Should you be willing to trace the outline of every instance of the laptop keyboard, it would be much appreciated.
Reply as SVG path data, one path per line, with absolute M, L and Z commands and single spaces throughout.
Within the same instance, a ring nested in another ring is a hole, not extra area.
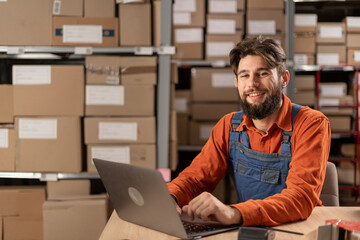
M 221 228 L 221 226 L 212 225 L 208 225 L 199 223 L 194 223 L 184 222 L 183 220 L 183 224 L 185 229 L 188 234 L 193 234 L 198 233 L 212 231 Z

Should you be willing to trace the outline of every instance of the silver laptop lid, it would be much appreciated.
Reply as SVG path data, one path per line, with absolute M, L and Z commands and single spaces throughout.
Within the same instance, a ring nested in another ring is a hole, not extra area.
M 175 206 L 160 172 L 155 170 L 138 167 L 127 164 L 120 163 L 97 159 L 93 159 L 95 165 L 117 213 L 121 219 L 159 231 L 185 239 L 187 235 L 177 212 Z

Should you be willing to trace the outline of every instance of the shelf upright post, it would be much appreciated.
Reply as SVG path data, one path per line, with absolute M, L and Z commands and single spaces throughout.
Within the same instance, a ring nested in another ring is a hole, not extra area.
M 295 4 L 293 0 L 286 0 L 285 17 L 286 15 L 286 44 L 287 64 L 287 68 L 290 74 L 290 80 L 288 85 L 287 86 L 286 91 L 286 95 L 294 102 L 295 97 L 294 84 L 295 80 L 294 61 L 294 20 L 295 8 Z
M 158 74 L 157 95 L 157 168 L 168 168 L 169 166 L 168 160 L 169 156 L 169 143 L 170 121 L 170 94 L 171 72 L 170 73 L 171 65 L 171 54 L 161 54 L 158 56 L 159 60 Z M 161 46 L 170 46 L 171 44 L 172 11 L 172 0 L 162 0 L 161 3 Z

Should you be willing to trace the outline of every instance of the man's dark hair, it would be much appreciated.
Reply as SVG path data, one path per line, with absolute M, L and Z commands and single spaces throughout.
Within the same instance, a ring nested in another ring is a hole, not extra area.
M 257 56 L 261 56 L 265 60 L 267 64 L 270 69 L 276 68 L 278 73 L 279 77 L 285 72 L 286 68 L 286 55 L 284 51 L 274 40 L 269 38 L 265 38 L 262 36 L 257 36 L 259 37 L 245 39 L 238 43 L 231 51 L 229 55 L 230 59 L 230 63 L 234 73 L 237 77 L 238 66 L 241 59 L 249 55 Z

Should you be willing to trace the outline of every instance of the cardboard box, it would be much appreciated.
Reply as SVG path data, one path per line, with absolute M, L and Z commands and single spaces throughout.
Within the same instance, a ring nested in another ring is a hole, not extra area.
M 49 200 L 63 198 L 61 197 L 76 196 L 86 196 L 90 195 L 90 180 L 88 179 L 78 179 L 74 180 L 66 180 L 52 181 L 48 181 L 46 184 L 47 199 Z
M 178 145 L 189 145 L 189 131 L 190 133 L 189 126 L 189 115 L 187 114 L 177 114 L 177 127 L 178 137 L 177 141 Z
M 189 114 L 190 112 L 190 107 L 191 95 L 190 90 L 177 90 L 176 89 L 175 94 L 174 108 L 177 113 L 184 113 Z
M 43 117 L 21 118 L 15 117 L 16 165 L 15 170 L 21 172 L 71 172 L 76 173 L 81 171 L 82 150 L 81 137 L 81 125 L 79 117 Z
M 175 110 L 171 110 L 170 113 L 170 141 L 174 141 L 173 142 L 177 141 L 177 114 Z
M 313 90 L 299 90 L 301 91 L 296 91 L 295 96 L 295 103 L 302 105 L 309 106 L 315 106 L 316 101 L 315 96 L 315 91 Z
M 10 85 L 1 84 L 0 87 L 0 123 L 13 123 L 14 121 L 14 112 L 13 93 L 13 87 L 14 86 Z
M 152 56 L 148 57 L 143 57 L 139 56 L 133 57 L 104 56 L 88 56 L 85 58 L 86 70 L 86 84 L 104 85 L 108 85 L 131 84 L 131 85 L 138 84 L 142 85 L 146 84 L 151 85 L 155 85 L 157 82 L 157 58 Z
M 343 156 L 348 157 L 354 158 L 355 156 L 355 148 L 356 144 L 352 143 L 342 143 L 340 147 L 340 151 Z
M 43 220 L 41 219 L 36 219 L 28 217 L 16 216 L 5 216 L 7 217 L 3 217 L 3 234 L 4 240 L 17 239 L 43 239 Z
M 153 31 L 152 37 L 153 37 L 152 41 L 154 46 L 159 47 L 161 44 L 161 1 L 159 0 L 154 0 L 152 3 L 152 13 L 153 19 L 152 23 L 153 23 L 152 27 Z
M 284 34 L 268 35 L 260 34 L 265 38 L 270 38 L 272 39 L 285 50 L 286 49 L 286 45 L 285 36 Z M 246 35 L 245 38 L 253 38 L 258 36 L 260 35 Z
M 191 89 L 191 93 L 192 101 L 197 102 L 239 102 L 239 95 L 234 83 L 235 75 L 230 68 L 223 68 L 219 69 L 213 68 L 193 68 L 191 71 L 192 76 L 191 81 L 192 84 Z
M 11 46 L 51 46 L 51 33 L 52 1 L 48 0 L 47 1 L 39 0 L 18 0 L 16 1 L 2 1 L 0 4 L 0 33 L 0 45 Z
M 115 16 L 115 7 L 114 0 L 84 0 L 84 17 L 89 18 L 114 18 Z
M 268 35 L 285 34 L 285 16 L 283 10 L 276 9 L 262 10 L 255 9 L 247 10 L 247 35 Z
M 337 168 L 338 176 L 338 180 L 340 184 L 355 185 L 358 183 L 360 178 L 359 177 L 360 173 L 358 169 L 354 169 L 357 168 L 357 165 L 347 161 L 341 161 L 340 163 L 339 161 L 339 165 Z M 355 175 L 356 173 L 356 177 Z M 354 181 L 355 179 L 355 183 Z
M 151 5 L 148 3 L 135 3 L 133 4 L 119 4 L 119 25 L 120 29 L 119 33 L 120 37 L 120 46 L 152 46 L 152 38 L 151 31 L 152 33 L 151 25 L 152 27 L 151 18 Z
M 83 66 L 47 65 L 13 65 L 14 111 L 14 116 L 84 116 L 84 73 Z
M 346 24 L 346 31 L 349 33 L 360 33 L 360 17 L 358 16 L 346 16 L 344 20 Z
M 193 0 L 194 5 L 188 4 L 177 4 L 183 0 L 177 0 L 174 2 L 173 9 L 173 25 L 179 27 L 205 27 L 205 0 Z
M 176 53 L 171 56 L 175 59 L 186 59 L 199 60 L 203 59 L 203 55 L 204 33 L 204 28 L 174 28 L 174 45 L 176 48 Z
M 245 13 L 245 0 L 220 0 L 209 0 L 208 3 L 208 13 Z
M 319 100 L 319 108 L 321 108 L 321 112 L 322 112 L 326 115 L 349 115 L 351 116 L 353 114 L 353 110 L 350 106 L 353 106 L 354 102 L 354 98 L 353 96 L 347 95 L 348 96 L 340 97 L 326 97 L 320 96 L 318 102 Z M 339 108 L 339 106 L 349 106 L 348 108 Z
M 215 121 L 211 122 L 204 122 L 190 121 L 190 145 L 201 146 L 202 146 L 206 143 L 210 136 L 212 128 L 214 127 L 216 123 Z
M 329 119 L 330 125 L 332 131 L 351 131 L 351 116 L 335 116 L 327 115 L 328 119 Z
M 347 84 L 344 82 L 332 82 L 334 83 L 328 82 L 321 82 L 319 85 L 319 92 L 320 96 L 325 97 L 342 97 L 346 95 L 347 95 Z
M 83 46 L 90 47 L 88 46 L 97 47 L 114 47 L 118 46 L 118 18 L 91 18 L 69 17 L 53 17 L 52 44 L 54 46 Z
M 11 172 L 15 171 L 15 131 L 13 127 L 2 127 L 1 125 L 0 130 L 0 160 L 1 158 L 0 167 L 0 171 L 2 171 L 7 172 L 7 171 Z
M 347 64 L 356 65 L 360 65 L 360 48 L 348 48 L 347 51 Z
M 314 75 L 295 75 L 294 84 L 295 85 L 295 89 L 300 90 L 315 90 L 315 86 L 316 80 Z
M 112 143 L 156 143 L 155 124 L 155 117 L 128 118 L 118 118 L 112 117 L 104 118 L 84 117 L 85 144 Z
M 243 34 L 244 32 L 244 15 L 242 14 L 207 14 L 207 34 L 222 34 L 220 35 L 227 34 Z
M 345 23 L 322 22 L 321 22 L 319 22 L 317 26 L 317 37 L 316 39 L 317 43 L 332 43 L 345 44 L 346 37 L 345 39 L 346 34 Z
M 64 0 L 56 1 L 54 0 L 53 3 L 53 10 L 52 12 L 54 16 L 65 16 L 70 17 L 68 16 L 77 17 L 83 17 L 84 6 L 83 5 L 83 0 Z
M 313 54 L 294 54 L 294 61 L 295 65 L 314 65 L 315 63 L 315 55 Z
M 296 53 L 315 54 L 316 52 L 316 38 L 314 34 L 310 34 L 307 33 L 303 34 L 295 34 L 294 37 L 294 52 Z
M 317 65 L 332 65 L 345 64 L 347 59 L 346 56 L 346 46 L 344 45 L 328 45 L 318 44 L 317 47 Z
M 65 239 L 92 240 L 99 239 L 108 219 L 107 214 L 108 203 L 106 199 L 85 199 L 81 200 L 55 201 L 46 201 L 43 206 L 44 234 L 44 240 L 61 240 Z
M 240 105 L 235 103 L 193 103 L 191 108 L 192 112 L 191 115 L 193 120 L 213 121 L 217 121 L 225 115 L 232 112 L 236 112 L 240 110 Z
M 129 145 L 121 144 L 88 144 L 87 147 L 87 172 L 97 172 L 94 164 L 92 158 L 98 158 L 106 160 L 130 164 L 136 166 L 148 168 L 152 169 L 156 169 L 156 144 L 127 144 Z
M 295 33 L 306 32 L 311 32 L 315 34 L 318 21 L 318 19 L 317 14 L 295 14 L 294 19 L 294 31 Z
M 86 85 L 85 116 L 153 116 L 155 107 L 155 90 L 153 85 L 120 85 L 116 86 L 96 85 Z
M 360 33 L 356 33 L 358 34 L 347 34 L 346 46 L 349 48 L 360 48 Z
M 268 0 L 248 0 L 247 3 L 247 9 L 284 9 L 284 1 L 280 0 L 266 1 Z
M 241 41 L 242 36 L 240 34 L 224 35 L 219 35 L 207 34 L 206 37 L 206 60 L 223 60 L 221 61 L 229 62 L 229 54 L 231 50 L 235 47 L 237 43 Z

